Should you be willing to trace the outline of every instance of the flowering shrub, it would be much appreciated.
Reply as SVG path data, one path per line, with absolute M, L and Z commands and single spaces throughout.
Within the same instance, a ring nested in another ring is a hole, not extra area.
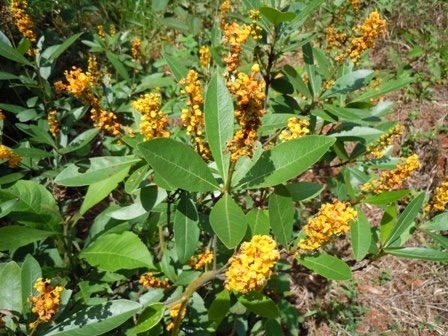
M 438 187 L 429 201 L 426 192 L 412 189 L 409 180 L 421 166 L 417 154 L 401 158 L 395 147 L 405 127 L 385 120 L 393 105 L 383 96 L 410 83 L 414 79 L 402 76 L 382 83 L 381 75 L 363 66 L 369 50 L 386 31 L 386 22 L 377 11 L 362 13 L 359 1 L 341 2 L 339 10 L 352 11 L 359 20 L 347 31 L 336 25 L 319 32 L 306 24 L 318 9 L 334 11 L 321 0 L 289 5 L 281 10 L 246 0 L 241 8 L 230 1 L 220 3 L 218 23 L 211 13 L 194 16 L 180 6 L 174 8 L 180 20 L 168 21 L 171 7 L 153 7 L 154 12 L 165 11 L 166 31 L 154 30 L 164 43 L 163 55 L 149 54 L 151 40 L 137 28 L 127 31 L 101 25 L 87 34 L 79 33 L 48 45 L 55 36 L 36 36 L 26 1 L 11 1 L 8 9 L 13 21 L 3 23 L 0 44 L 0 84 L 6 93 L 1 96 L 0 137 L 0 325 L 14 335 L 185 334 L 234 334 L 238 324 L 246 334 L 255 334 L 268 325 L 295 334 L 300 315 L 287 299 L 289 284 L 284 277 L 292 267 L 333 280 L 350 280 L 358 262 L 373 262 L 385 255 L 436 261 L 448 261 L 447 242 L 438 231 L 447 230 L 447 181 Z M 412 248 L 406 245 L 415 229 L 429 235 L 436 244 Z M 380 226 L 371 224 L 365 212 L 367 203 L 385 210 Z M 63 58 L 73 48 L 78 48 L 80 59 Z M 340 241 L 349 242 L 352 251 L 341 251 Z

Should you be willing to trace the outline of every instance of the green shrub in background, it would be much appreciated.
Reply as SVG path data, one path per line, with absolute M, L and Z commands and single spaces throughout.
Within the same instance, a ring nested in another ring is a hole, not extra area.
M 392 145 L 399 142 L 403 127 L 385 119 L 393 103 L 382 99 L 385 94 L 409 85 L 414 79 L 403 75 L 393 79 L 361 66 L 368 51 L 386 31 L 386 23 L 376 11 L 362 14 L 356 1 L 328 5 L 316 0 L 275 7 L 260 1 L 241 1 L 240 6 L 226 1 L 219 5 L 158 2 L 152 4 L 153 21 L 135 29 L 118 7 L 117 32 L 112 22 L 72 35 L 58 44 L 47 44 L 45 30 L 38 37 L 25 1 L 13 1 L 3 8 L 13 19 L 2 26 L 0 49 L 1 102 L 0 229 L 0 324 L 2 334 L 65 335 L 98 335 L 113 332 L 124 335 L 191 334 L 297 334 L 302 317 L 290 301 L 289 272 L 298 266 L 332 280 L 350 280 L 358 262 L 371 262 L 386 255 L 435 261 L 448 260 L 447 241 L 438 231 L 447 230 L 446 183 L 442 184 L 428 201 L 425 192 L 409 188 L 408 180 L 420 166 L 417 154 L 397 158 Z M 319 10 L 347 20 L 320 31 L 306 28 L 311 17 Z M 407 247 L 406 243 L 417 229 L 435 240 L 433 246 Z M 379 226 L 369 223 L 365 204 L 372 204 L 384 210 Z M 337 243 L 343 239 L 350 243 L 351 252 L 342 251 Z M 80 59 L 62 59 L 76 48 Z M 160 55 L 153 46 L 164 45 Z

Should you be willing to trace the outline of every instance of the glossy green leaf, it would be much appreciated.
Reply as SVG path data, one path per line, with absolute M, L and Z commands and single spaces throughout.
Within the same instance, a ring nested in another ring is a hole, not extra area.
M 90 158 L 90 167 L 85 171 L 80 171 L 80 167 L 73 164 L 68 165 L 63 171 L 56 176 L 55 181 L 58 184 L 65 186 L 83 186 L 90 185 L 109 178 L 113 175 L 117 174 L 123 170 L 129 169 L 130 166 L 140 161 L 141 160 L 133 156 L 112 156 L 110 157 L 98 157 Z
M 392 203 L 391 205 L 386 208 L 381 219 L 380 224 L 380 241 L 383 246 L 385 242 L 388 237 L 389 237 L 392 230 L 396 223 L 398 214 L 397 205 L 396 203 Z
M 351 227 L 350 233 L 351 237 L 352 245 L 352 249 L 356 260 L 359 261 L 363 259 L 368 253 L 371 242 L 371 234 L 369 221 L 362 210 L 358 207 L 357 209 L 358 217 L 357 221 L 351 221 L 350 225 Z
M 177 254 L 180 262 L 185 263 L 194 253 L 197 247 L 199 239 L 200 231 L 198 224 L 199 222 L 198 214 L 193 200 L 185 193 L 183 193 L 178 204 L 174 218 L 174 237 Z
M 88 144 L 96 137 L 99 132 L 100 131 L 96 128 L 92 128 L 80 134 L 73 139 L 68 146 L 65 147 L 57 150 L 59 153 L 64 154 L 70 153 L 74 151 L 78 150 L 82 148 Z
M 392 202 L 394 202 L 402 198 L 408 194 L 410 190 L 406 189 L 403 189 L 405 190 L 396 190 L 384 192 L 380 194 L 376 195 L 372 195 L 367 197 L 362 201 L 365 203 L 382 205 L 383 204 L 388 204 Z
M 292 238 L 294 220 L 294 210 L 291 196 L 285 186 L 282 185 L 278 185 L 270 196 L 268 205 L 269 209 L 269 218 L 273 234 L 278 241 L 285 247 L 287 247 Z
M 301 76 L 294 68 L 289 65 L 285 65 L 283 68 L 284 73 L 286 74 L 289 80 L 294 87 L 297 92 L 300 93 L 310 99 L 312 98 L 312 96 L 307 85 L 306 85 Z
M 252 208 L 246 215 L 247 221 L 249 225 L 250 232 L 250 236 L 253 236 L 258 234 L 263 235 L 268 235 L 270 231 L 270 225 L 268 216 L 266 215 L 264 210 L 256 208 Z
M 138 189 L 143 181 L 148 178 L 147 174 L 149 170 L 149 166 L 150 165 L 146 164 L 138 168 L 126 179 L 125 186 L 125 191 L 130 194 L 135 193 Z
M 87 192 L 84 198 L 83 202 L 79 211 L 80 215 L 84 215 L 87 211 L 100 202 L 112 192 L 118 185 L 128 174 L 130 167 L 131 166 L 127 166 L 120 170 L 115 173 L 108 178 L 95 183 L 89 185 Z
M 388 254 L 400 257 L 407 258 L 423 260 L 432 261 L 448 261 L 448 251 L 442 251 L 434 249 L 419 247 L 405 247 L 403 248 L 387 248 L 383 251 Z
M 224 290 L 217 294 L 214 300 L 210 306 L 208 310 L 208 316 L 209 320 L 214 321 L 215 321 L 219 324 L 225 316 L 229 311 L 230 307 L 230 293 L 225 288 Z
M 232 139 L 234 126 L 234 111 L 232 99 L 224 81 L 220 76 L 214 76 L 208 86 L 204 106 L 204 113 L 206 134 L 208 143 L 219 172 L 225 182 L 227 178 L 230 160 L 230 154 L 226 150 L 228 141 Z
M 22 263 L 21 270 L 21 281 L 22 299 L 23 311 L 27 312 L 31 309 L 31 304 L 29 300 L 36 291 L 34 288 L 34 286 L 37 280 L 42 277 L 42 273 L 41 268 L 38 262 L 29 253 L 25 258 L 24 262 Z
M 121 325 L 139 311 L 142 306 L 136 302 L 128 300 L 118 299 L 120 300 L 113 300 L 102 304 L 81 309 L 53 327 L 50 331 L 45 334 L 47 336 L 93 336 L 106 334 L 108 332 Z
M 165 307 L 163 303 L 156 303 L 150 305 L 146 307 L 140 315 L 137 321 L 137 325 L 131 329 L 127 332 L 127 336 L 136 336 L 140 333 L 143 333 L 149 330 L 159 323 L 161 320 L 165 311 Z
M 416 79 L 412 77 L 407 78 L 401 78 L 396 80 L 386 81 L 378 90 L 377 88 L 368 90 L 359 96 L 353 99 L 352 102 L 365 101 L 369 101 L 369 100 L 377 97 L 381 97 L 390 92 L 395 91 L 399 89 L 407 86 Z
M 45 231 L 17 225 L 10 225 L 8 226 L 0 227 L 0 251 L 4 251 L 18 248 L 29 244 L 35 242 L 45 239 L 51 236 L 56 234 L 55 232 Z
M 298 182 L 296 183 L 292 183 L 285 185 L 288 191 L 292 198 L 292 200 L 297 202 L 301 201 L 305 201 L 313 198 L 319 195 L 323 190 L 324 186 L 320 184 L 311 182 Z
M 279 24 L 293 20 L 296 16 L 294 13 L 290 12 L 281 12 L 274 8 L 270 7 L 259 7 L 259 12 L 271 22 L 274 26 L 278 26 Z
M 21 64 L 32 66 L 34 65 L 29 61 L 20 53 L 15 49 L 7 44 L 0 40 L 0 56 Z
M 396 224 L 393 228 L 390 234 L 384 243 L 384 247 L 396 247 L 402 245 L 410 237 L 404 237 L 415 224 L 414 221 L 418 213 L 421 211 L 425 196 L 425 192 L 422 192 L 410 202 L 403 212 L 399 217 Z
M 235 248 L 241 241 L 246 233 L 247 225 L 246 217 L 244 213 L 237 203 L 232 198 L 229 194 L 224 194 L 218 202 L 213 207 L 210 214 L 210 224 L 213 230 L 226 247 L 230 249 Z
M 219 189 L 219 187 L 209 168 L 199 155 L 191 147 L 173 139 L 165 138 L 157 138 L 141 143 L 137 146 L 145 159 L 151 166 L 157 174 L 170 183 L 178 188 L 193 192 L 211 191 Z
M 421 225 L 421 228 L 428 230 L 444 231 L 448 230 L 448 212 L 444 212 L 444 213 L 439 214 L 434 217 L 429 221 Z
M 21 314 L 23 306 L 22 305 L 22 293 L 21 270 L 15 261 L 9 261 L 0 271 L 0 310 L 7 310 Z
M 167 63 L 173 75 L 178 82 L 182 79 L 186 78 L 188 73 L 188 69 L 181 63 L 178 60 L 178 59 L 165 53 L 164 53 L 163 57 Z
M 351 279 L 352 275 L 351 271 L 349 267 L 345 262 L 341 260 L 336 257 L 326 254 L 319 254 L 317 255 L 301 255 L 298 259 L 299 263 L 315 272 L 316 273 L 328 279 L 333 280 L 347 280 Z
M 299 175 L 320 159 L 327 151 L 335 141 L 334 138 L 323 136 L 311 135 L 281 143 L 270 150 L 264 152 L 254 165 L 240 182 L 237 187 L 238 189 L 249 188 L 259 188 L 277 185 Z
M 150 269 L 154 268 L 153 263 L 153 259 L 148 249 L 142 242 L 137 235 L 131 232 L 125 231 L 124 233 L 118 234 L 111 233 L 102 235 L 80 253 L 80 258 L 85 260 L 91 265 L 106 271 L 114 272 L 121 269 L 133 269 L 142 267 L 146 267 Z
M 106 51 L 106 56 L 117 72 L 122 78 L 123 79 L 130 82 L 130 78 L 127 70 L 123 64 L 123 62 L 119 59 L 118 55 L 117 55 L 110 51 Z
M 81 32 L 82 33 L 75 34 L 64 40 L 64 42 L 56 47 L 49 57 L 50 60 L 55 60 L 77 40 L 83 33 Z
M 246 307 L 250 311 L 262 317 L 268 318 L 272 318 L 274 319 L 278 317 L 280 313 L 276 303 L 273 300 L 259 292 L 251 292 L 244 295 L 238 296 L 238 301 Z
M 321 98 L 324 99 L 337 95 L 344 94 L 358 90 L 367 84 L 367 79 L 373 72 L 373 70 L 358 70 L 351 72 L 340 77 L 336 81 L 333 86 L 322 94 Z

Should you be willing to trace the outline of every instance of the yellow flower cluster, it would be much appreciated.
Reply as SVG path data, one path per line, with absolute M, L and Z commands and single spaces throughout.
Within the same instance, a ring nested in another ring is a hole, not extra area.
M 59 286 L 54 287 L 50 285 L 50 280 L 46 279 L 44 282 L 42 278 L 39 278 L 33 287 L 38 291 L 38 295 L 34 296 L 29 300 L 33 307 L 31 311 L 39 316 L 35 322 L 30 323 L 30 328 L 33 329 L 41 322 L 49 322 L 58 309 L 60 304 L 60 298 L 63 288 Z
M 98 25 L 97 28 L 97 32 L 99 36 L 102 41 L 105 41 L 106 35 L 106 33 L 103 25 Z
M 220 27 L 223 31 L 226 23 L 226 17 L 231 8 L 230 1 L 226 0 L 224 1 L 223 1 L 220 7 L 220 14 L 221 12 L 220 21 Z
M 60 130 L 60 126 L 59 122 L 57 118 L 57 112 L 54 110 L 53 110 L 48 113 L 47 118 L 50 132 L 55 139 L 59 134 Z
M 427 212 L 441 212 L 445 210 L 446 205 L 448 201 L 448 175 L 440 186 L 435 189 L 434 194 L 432 198 L 425 208 L 426 213 Z
M 188 265 L 194 269 L 197 270 L 201 269 L 208 264 L 212 262 L 214 257 L 214 253 L 208 250 L 203 253 L 198 255 L 199 256 L 194 256 L 189 260 Z
M 22 158 L 17 154 L 13 152 L 10 148 L 2 144 L 0 144 L 0 160 L 8 160 L 8 165 L 11 167 L 15 167 L 19 165 L 20 163 Z
M 137 38 L 134 38 L 132 41 L 131 54 L 133 59 L 135 60 L 139 60 L 141 57 L 141 43 L 142 43 L 141 39 Z
M 380 158 L 384 156 L 384 150 L 403 134 L 404 128 L 403 126 L 399 125 L 397 125 L 389 130 L 388 132 L 382 135 L 378 141 L 374 144 L 370 144 L 367 148 L 366 152 L 370 154 L 375 158 Z
M 182 306 L 182 303 L 177 303 L 170 308 L 170 315 L 173 321 L 180 317 L 180 319 L 183 319 L 184 318 L 186 313 L 186 309 L 184 308 L 181 313 L 180 310 Z M 174 326 L 174 322 L 170 322 L 167 326 L 166 328 L 168 332 L 169 331 L 172 330 Z
M 287 130 L 283 130 L 279 136 L 279 139 L 283 142 L 294 139 L 299 138 L 309 133 L 309 128 L 310 122 L 306 119 L 301 119 L 297 117 L 292 117 L 288 119 L 288 121 Z
M 238 253 L 229 259 L 230 266 L 226 272 L 226 280 L 224 285 L 227 290 L 232 291 L 236 291 L 242 293 L 261 289 L 266 283 L 272 274 L 272 269 L 280 257 L 275 241 L 270 236 L 264 235 L 254 235 L 250 242 L 243 242 Z
M 357 12 L 359 11 L 360 7 L 360 0 L 350 0 L 352 6 L 354 11 Z
M 193 143 L 195 144 L 196 150 L 204 159 L 208 159 L 210 156 L 210 150 L 208 144 L 205 140 L 203 130 L 205 126 L 204 119 L 204 115 L 201 109 L 204 102 L 201 83 L 198 78 L 198 74 L 195 70 L 190 70 L 187 75 L 187 78 L 180 81 L 180 84 L 185 85 L 185 87 L 182 93 L 187 95 L 188 99 L 187 103 L 188 107 L 187 109 L 182 109 L 181 117 L 183 124 L 186 128 L 187 134 L 191 136 Z
M 258 25 L 258 21 L 261 19 L 260 12 L 257 10 L 250 10 L 249 14 L 251 21 L 250 29 L 250 33 L 253 39 L 257 41 L 261 39 L 262 38 L 261 31 L 262 33 L 262 28 Z
M 148 288 L 166 288 L 170 287 L 170 282 L 168 278 L 166 278 L 163 280 L 156 278 L 152 272 L 141 275 L 139 282 L 140 283 L 145 287 Z
M 252 157 L 255 142 L 258 138 L 257 131 L 261 124 L 261 118 L 265 112 L 264 103 L 265 105 L 265 83 L 260 74 L 259 64 L 255 64 L 252 68 L 250 76 L 244 73 L 240 72 L 233 83 L 231 83 L 229 88 L 231 93 L 237 97 L 237 107 L 234 114 L 241 128 L 235 133 L 233 139 L 227 143 L 227 147 L 231 155 L 231 161 L 236 162 L 240 156 L 247 156 Z
M 167 116 L 162 112 L 160 111 L 161 105 L 161 94 L 158 92 L 143 95 L 138 99 L 132 102 L 131 104 L 137 111 L 141 113 L 141 117 L 140 130 L 146 141 L 153 138 L 164 137 L 166 138 L 170 136 L 170 132 L 167 130 L 168 120 Z
M 345 45 L 347 38 L 347 34 L 345 33 L 337 32 L 334 27 L 331 26 L 326 29 L 326 33 L 325 38 L 327 42 L 327 52 L 329 52 L 332 50 L 339 50 Z
M 231 23 L 225 23 L 223 32 L 224 36 L 224 44 L 229 46 L 229 52 L 228 56 L 223 59 L 226 65 L 226 77 L 229 78 L 233 75 L 235 75 L 239 66 L 241 65 L 240 57 L 242 50 L 242 45 L 246 42 L 248 38 L 251 34 L 251 27 L 246 25 L 240 25 L 235 22 Z
M 210 50 L 208 46 L 202 46 L 199 51 L 199 55 L 200 55 L 199 59 L 200 61 L 201 67 L 205 69 L 209 66 L 211 58 L 211 54 Z
M 94 127 L 100 130 L 108 133 L 113 136 L 120 136 L 123 129 L 123 127 L 117 120 L 117 116 L 112 112 L 108 112 L 100 108 L 92 107 L 90 119 L 94 122 Z
M 365 19 L 364 24 L 358 26 L 354 28 L 355 33 L 359 34 L 360 36 L 352 38 L 349 45 L 346 55 L 351 58 L 354 63 L 358 63 L 360 59 L 362 53 L 366 50 L 375 46 L 375 41 L 380 35 L 384 35 L 386 32 L 386 21 L 382 19 L 377 11 L 374 11 Z
M 93 55 L 89 55 L 88 60 L 87 76 L 90 78 L 90 83 L 91 89 L 99 85 L 101 76 L 97 60 L 95 56 Z
M 34 24 L 31 18 L 27 13 L 28 4 L 26 0 L 12 0 L 10 4 L 10 10 L 14 19 L 16 26 L 22 35 L 27 38 L 32 42 L 36 42 L 37 37 L 34 31 Z
M 72 70 L 63 72 L 68 83 L 68 85 L 66 85 L 61 82 L 56 82 L 55 85 L 56 91 L 60 91 L 65 90 L 72 94 L 81 100 L 84 104 L 90 104 L 92 100 L 91 88 L 93 85 L 94 80 L 89 72 L 84 73 L 81 68 L 73 67 Z
M 324 244 L 330 241 L 332 237 L 346 232 L 350 229 L 349 222 L 353 220 L 357 217 L 357 212 L 347 203 L 336 201 L 336 202 L 323 204 L 319 210 L 317 216 L 309 219 L 307 224 L 304 228 L 304 231 L 308 237 L 300 240 L 298 245 L 301 250 L 315 250 Z
M 379 178 L 365 184 L 362 188 L 362 192 L 371 192 L 377 194 L 387 191 L 395 189 L 400 189 L 402 186 L 404 181 L 410 177 L 414 171 L 420 169 L 420 163 L 417 155 L 415 154 L 407 158 L 401 158 L 400 162 L 394 170 L 383 172 L 379 177 Z

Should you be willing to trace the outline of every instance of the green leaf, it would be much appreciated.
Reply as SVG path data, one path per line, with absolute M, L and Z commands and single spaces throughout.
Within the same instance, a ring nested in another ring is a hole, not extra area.
M 124 66 L 122 61 L 120 61 L 119 57 L 115 54 L 110 51 L 106 51 L 106 56 L 108 59 L 110 61 L 117 72 L 122 78 L 129 82 L 130 80 L 128 72 Z
M 225 288 L 224 290 L 217 294 L 214 300 L 210 306 L 208 310 L 208 316 L 209 320 L 214 321 L 215 321 L 219 324 L 228 312 L 230 308 L 230 296 L 229 292 Z
M 114 234 L 114 233 L 102 235 L 80 253 L 80 258 L 84 259 L 91 265 L 106 271 L 114 272 L 121 269 L 133 269 L 142 267 L 146 267 L 150 269 L 154 268 L 151 254 L 136 234 L 127 231 L 120 234 Z
M 429 236 L 430 236 L 433 240 L 441 245 L 444 249 L 448 249 L 448 238 L 444 236 L 430 232 L 424 232 Z
M 29 244 L 38 241 L 45 239 L 57 233 L 53 232 L 45 231 L 16 225 L 12 225 L 8 226 L 0 227 L 0 251 L 12 250 Z
M 30 311 L 31 305 L 29 301 L 28 301 L 35 292 L 34 286 L 37 280 L 42 277 L 42 273 L 41 268 L 38 262 L 29 254 L 27 254 L 21 268 L 21 281 L 22 299 L 23 311 L 26 312 Z
M 408 238 L 403 236 L 410 231 L 411 227 L 415 225 L 414 221 L 417 215 L 420 211 L 422 207 L 425 196 L 425 192 L 421 192 L 419 195 L 410 202 L 398 219 L 396 224 L 393 228 L 389 236 L 384 243 L 384 247 L 395 247 L 404 244 Z
M 83 215 L 90 209 L 101 201 L 113 191 L 118 185 L 128 174 L 130 167 L 131 166 L 127 166 L 104 180 L 94 183 L 89 186 L 83 202 L 79 211 L 80 215 Z
M 321 95 L 321 99 L 323 99 L 342 94 L 346 94 L 357 90 L 361 88 L 366 85 L 366 78 L 370 76 L 373 72 L 373 70 L 358 70 L 346 74 L 337 79 L 333 86 L 328 90 Z
M 85 308 L 78 311 L 66 319 L 54 326 L 50 331 L 45 334 L 47 336 L 88 336 L 103 335 L 121 325 L 141 309 L 142 306 L 138 302 L 120 299 L 106 302 L 102 304 Z
M 20 267 L 13 261 L 9 261 L 0 271 L 0 310 L 5 310 L 15 312 L 21 315 L 23 306 L 22 305 L 23 299 L 22 301 L 21 271 Z
M 262 317 L 275 319 L 275 318 L 279 317 L 280 313 L 276 303 L 268 297 L 258 292 L 251 292 L 244 295 L 238 296 L 238 301 L 246 307 L 250 311 Z
M 100 131 L 96 128 L 92 128 L 80 134 L 71 141 L 69 145 L 64 148 L 58 149 L 58 153 L 65 154 L 81 149 L 93 140 L 99 132 Z
M 267 187 L 277 185 L 297 176 L 303 172 L 320 159 L 327 151 L 335 141 L 334 138 L 323 136 L 311 135 L 281 143 L 270 150 L 264 152 L 254 165 L 240 182 L 237 189 Z
M 263 235 L 268 235 L 270 231 L 270 228 L 269 219 L 266 215 L 264 210 L 256 208 L 252 208 L 246 215 L 246 218 L 249 225 L 250 232 L 250 236 L 253 237 L 253 236 L 258 234 Z
M 292 198 L 292 200 L 296 202 L 309 200 L 319 195 L 323 190 L 324 186 L 320 184 L 311 182 L 300 182 L 296 183 L 291 183 L 285 186 Z
M 157 138 L 138 144 L 138 148 L 147 162 L 151 165 L 155 172 L 170 183 L 178 188 L 193 192 L 201 192 L 212 191 L 220 189 L 210 170 L 206 164 L 199 155 L 190 147 L 178 141 L 167 138 Z
M 448 251 L 442 251 L 428 248 L 416 247 L 405 247 L 403 248 L 387 248 L 383 251 L 388 254 L 400 257 L 407 258 L 423 260 L 432 261 L 448 261 Z
M 351 221 L 350 226 L 351 226 L 350 235 L 351 233 L 352 248 L 356 261 L 361 261 L 368 253 L 371 242 L 371 234 L 369 222 L 367 218 L 358 206 L 357 210 L 358 216 L 357 221 Z
M 194 202 L 186 193 L 182 193 L 179 203 L 177 207 L 174 219 L 174 237 L 177 254 L 180 262 L 185 263 L 194 253 L 197 247 L 199 239 L 200 231 L 198 224 L 199 222 L 198 214 Z
M 291 29 L 289 28 L 295 27 L 296 29 L 304 23 L 308 17 L 314 10 L 318 9 L 325 0 L 314 0 L 309 3 L 298 13 L 294 20 L 290 22 L 286 28 L 287 29 Z
M 414 81 L 415 78 L 401 78 L 399 79 L 385 82 L 379 89 L 374 89 L 368 90 L 359 96 L 353 99 L 352 102 L 365 101 L 369 101 L 369 100 L 377 97 L 381 97 L 388 93 L 402 88 L 407 86 Z
M 163 303 L 156 303 L 150 305 L 146 307 L 140 315 L 137 321 L 137 325 L 128 331 L 126 335 L 131 336 L 146 332 L 158 324 L 161 320 L 165 311 L 165 307 Z
M 381 219 L 380 226 L 380 241 L 383 246 L 386 240 L 389 236 L 396 222 L 398 214 L 397 205 L 396 203 L 392 203 L 391 205 L 387 207 Z
M 58 45 L 56 49 L 50 54 L 49 59 L 49 60 L 53 60 L 52 61 L 56 59 L 67 49 L 83 34 L 82 32 L 74 35 L 73 35 L 65 40 L 62 44 Z
M 291 241 L 293 229 L 294 210 L 291 196 L 285 186 L 279 185 L 275 187 L 274 193 L 271 194 L 269 198 L 269 218 L 271 225 L 272 230 L 274 235 L 279 242 L 286 248 Z
M 392 202 L 394 202 L 402 198 L 409 193 L 409 190 L 405 189 L 403 190 L 396 190 L 384 192 L 380 194 L 376 195 L 372 195 L 367 197 L 362 201 L 365 203 L 382 205 L 383 204 L 388 204 Z
M 345 262 L 341 260 L 336 257 L 326 254 L 319 254 L 317 255 L 301 255 L 298 259 L 299 263 L 315 272 L 316 273 L 328 279 L 333 280 L 347 280 L 351 279 L 352 275 L 351 271 L 349 267 Z
M 221 199 L 217 202 L 211 210 L 210 217 L 210 224 L 213 230 L 226 247 L 231 249 L 237 246 L 241 241 L 246 233 L 247 225 L 246 216 L 242 210 L 229 194 L 224 194 Z
M 179 81 L 182 79 L 186 78 L 188 73 L 188 69 L 181 63 L 179 62 L 177 58 L 171 56 L 165 53 L 164 52 L 163 56 L 176 80 Z
M 220 76 L 217 75 L 212 78 L 208 86 L 204 106 L 205 125 L 207 140 L 218 169 L 225 183 L 228 175 L 230 154 L 226 150 L 228 141 L 232 139 L 234 127 L 234 111 L 232 99 L 224 81 Z
M 90 167 L 84 172 L 80 171 L 80 168 L 74 164 L 69 165 L 60 173 L 56 176 L 55 181 L 58 184 L 65 186 L 83 186 L 90 185 L 109 178 L 111 176 L 117 174 L 121 171 L 127 169 L 135 163 L 141 160 L 133 156 L 111 156 L 109 157 L 98 157 L 90 158 Z
M 301 76 L 294 68 L 289 65 L 285 65 L 283 68 L 284 73 L 285 73 L 297 92 L 300 93 L 310 99 L 312 98 L 312 96 L 307 85 L 306 85 Z
M 268 7 L 260 7 L 259 9 L 260 13 L 270 21 L 274 26 L 278 26 L 280 24 L 284 22 L 291 21 L 296 17 L 295 13 L 289 12 L 281 12 L 274 8 Z
M 21 54 L 15 49 L 7 44 L 0 40 L 0 56 L 21 64 L 32 66 L 34 65 L 29 61 Z
M 444 212 L 434 217 L 429 221 L 421 225 L 421 228 L 428 230 L 444 231 L 448 230 L 448 212 Z
M 0 80 L 11 80 L 20 79 L 20 77 L 10 73 L 4 72 L 0 72 Z

